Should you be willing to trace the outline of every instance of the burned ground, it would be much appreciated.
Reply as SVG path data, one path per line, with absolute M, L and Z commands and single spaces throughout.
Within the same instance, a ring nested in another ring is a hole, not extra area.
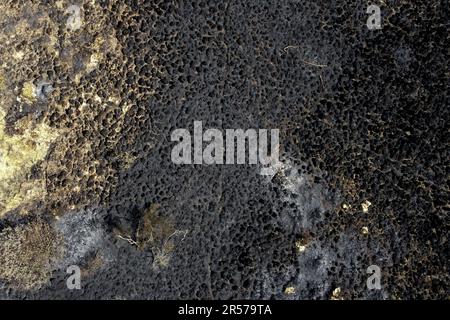
M 36 248 L 44 253 L 36 281 L 29 282 L 32 271 L 8 272 L 14 262 L 0 258 L 0 298 L 168 299 L 185 298 L 219 299 L 271 298 L 278 299 L 366 299 L 449 298 L 448 191 L 449 49 L 449 1 L 381 1 L 382 30 L 370 30 L 366 27 L 368 2 L 359 0 L 345 1 L 274 0 L 256 1 L 154 1 L 132 0 L 62 1 L 6 0 L 1 3 L 0 32 L 0 228 L 1 250 L 15 246 L 31 257 L 28 234 L 37 227 L 58 240 Z M 205 128 L 280 128 L 282 165 L 273 177 L 260 175 L 260 167 L 249 165 L 174 165 L 170 159 L 171 148 L 170 133 L 177 128 L 192 128 L 194 121 L 202 121 Z M 66 289 L 66 267 L 75 263 L 83 269 L 82 290 Z M 367 290 L 367 267 L 377 264 L 382 272 L 382 290 Z M 81 25 L 76 19 L 78 5 Z

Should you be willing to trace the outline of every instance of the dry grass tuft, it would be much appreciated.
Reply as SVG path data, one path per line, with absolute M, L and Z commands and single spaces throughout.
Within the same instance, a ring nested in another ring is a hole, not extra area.
M 59 257 L 62 253 L 58 245 L 61 240 L 55 231 L 46 223 L 41 221 L 37 221 L 24 226 L 5 229 L 0 235 L 0 279 L 7 282 L 14 287 L 21 290 L 25 290 L 38 289 L 47 284 L 51 276 L 52 270 L 51 266 L 53 261 Z

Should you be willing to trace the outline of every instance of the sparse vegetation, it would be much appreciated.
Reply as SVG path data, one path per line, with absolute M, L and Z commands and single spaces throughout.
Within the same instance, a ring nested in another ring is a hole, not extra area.
M 177 230 L 169 219 L 159 216 L 157 212 L 158 212 L 160 206 L 157 204 L 152 204 L 145 212 L 140 221 L 136 234 L 135 240 L 128 236 L 116 235 L 121 239 L 135 246 L 142 251 L 148 251 L 152 252 L 154 259 L 153 264 L 153 268 L 156 269 L 167 267 L 169 263 L 171 255 L 176 246 L 176 242 L 184 239 L 187 233 L 187 230 Z
M 5 229 L 0 235 L 0 279 L 5 282 L 18 289 L 25 290 L 38 289 L 45 285 L 50 279 L 52 270 L 51 266 L 53 261 L 59 257 L 62 253 L 59 248 L 60 239 L 57 234 L 50 225 L 41 221 L 37 221 L 24 226 Z
M 105 260 L 104 262 L 104 258 L 98 251 L 97 253 L 88 258 L 87 257 L 87 261 L 86 265 L 81 268 L 81 275 L 84 279 L 84 277 L 88 277 L 97 272 L 104 266 Z

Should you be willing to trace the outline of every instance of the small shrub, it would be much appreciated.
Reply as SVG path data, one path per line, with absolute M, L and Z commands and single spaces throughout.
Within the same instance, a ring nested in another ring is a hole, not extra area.
M 175 248 L 176 241 L 180 236 L 184 237 L 187 233 L 187 231 L 176 230 L 174 226 L 168 219 L 158 216 L 157 212 L 160 206 L 155 204 L 149 207 L 140 221 L 136 236 L 136 244 L 140 250 L 150 250 L 154 256 L 153 268 L 157 269 L 160 267 L 167 267 L 170 260 L 171 254 Z

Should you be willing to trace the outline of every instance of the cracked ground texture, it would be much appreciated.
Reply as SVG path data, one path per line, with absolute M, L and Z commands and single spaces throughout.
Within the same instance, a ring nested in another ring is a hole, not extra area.
M 382 30 L 369 30 L 366 25 L 369 2 L 360 0 L 337 1 L 281 0 L 184 1 L 106 0 L 0 0 L 0 19 L 0 299 L 445 299 L 449 299 L 449 143 L 448 130 L 450 94 L 449 41 L 450 5 L 448 1 L 380 1 Z M 171 131 L 181 127 L 192 131 L 194 121 L 203 121 L 203 128 L 280 129 L 280 163 L 271 176 L 262 175 L 259 165 L 177 165 L 171 162 Z M 73 264 L 81 268 L 82 290 L 67 290 L 67 268 Z M 375 265 L 381 269 L 381 290 L 367 290 L 367 267 Z

